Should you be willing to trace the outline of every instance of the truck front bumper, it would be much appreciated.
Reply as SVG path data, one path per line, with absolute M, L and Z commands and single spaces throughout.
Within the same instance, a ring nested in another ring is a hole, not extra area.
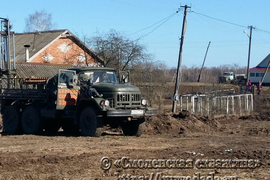
M 125 110 L 121 109 L 117 110 L 108 110 L 107 113 L 107 117 L 137 117 L 152 116 L 157 114 L 157 109 L 155 108 L 146 108 L 148 109 L 143 109 L 129 110 Z

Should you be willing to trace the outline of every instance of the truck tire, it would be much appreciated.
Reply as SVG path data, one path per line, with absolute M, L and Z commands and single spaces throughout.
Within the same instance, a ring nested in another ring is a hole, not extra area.
M 140 136 L 144 133 L 145 129 L 145 122 L 131 121 L 132 122 L 127 122 L 123 123 L 121 127 L 122 127 L 123 134 L 126 136 L 135 136 L 139 137 Z
M 83 136 L 95 136 L 96 131 L 97 127 L 97 121 L 96 112 L 90 107 L 86 107 L 81 113 L 80 117 L 80 121 L 79 123 L 82 137 Z
M 32 106 L 28 106 L 23 110 L 22 115 L 22 128 L 25 134 L 37 134 L 41 133 L 42 129 L 42 124 L 41 119 L 38 113 L 34 107 Z
M 19 109 L 15 106 L 10 106 L 6 108 L 3 114 L 3 132 L 10 134 L 14 134 L 19 133 L 21 127 L 20 122 L 20 116 Z

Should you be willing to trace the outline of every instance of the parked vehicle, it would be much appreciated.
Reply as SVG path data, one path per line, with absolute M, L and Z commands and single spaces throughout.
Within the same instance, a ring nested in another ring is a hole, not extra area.
M 145 122 L 145 118 L 157 114 L 157 109 L 150 107 L 145 99 L 143 99 L 139 88 L 130 84 L 128 72 L 119 72 L 119 83 L 114 69 L 103 67 L 87 67 L 71 68 L 67 70 L 60 69 L 58 74 L 50 78 L 35 77 L 23 78 L 19 78 L 16 74 L 16 69 L 15 58 L 11 65 L 9 44 L 10 32 L 7 30 L 0 33 L 1 38 L 5 54 L 0 56 L 0 63 L 1 67 L 0 80 L 1 93 L 0 97 L 2 118 L 3 122 L 3 132 L 10 134 L 22 133 L 29 134 L 40 134 L 44 130 L 48 132 L 57 132 L 61 126 L 65 132 L 70 132 L 76 130 L 80 131 L 83 136 L 100 136 L 103 131 L 103 127 L 107 125 L 114 128 L 121 127 L 124 135 L 139 136 L 144 132 Z
M 232 83 L 230 82 L 234 80 L 234 73 L 232 72 L 224 72 L 223 75 L 219 76 L 219 80 L 218 78 L 219 82 L 220 83 Z
M 243 85 L 241 84 L 245 85 L 247 80 L 246 75 L 244 74 L 235 74 L 232 72 L 224 72 L 223 75 L 219 76 L 219 80 L 218 78 L 219 83 L 229 83 L 239 85 Z
M 3 115 L 3 128 L 4 132 L 11 134 L 20 132 L 21 127 L 25 134 L 38 134 L 44 129 L 49 132 L 56 132 L 61 126 L 65 131 L 69 131 L 77 126 L 80 130 L 82 135 L 87 136 L 99 136 L 104 125 L 108 125 L 115 128 L 121 126 L 124 134 L 140 136 L 143 132 L 144 127 L 145 117 L 157 114 L 157 110 L 148 106 L 147 101 L 141 97 L 141 93 L 138 87 L 128 84 L 119 84 L 114 70 L 110 68 L 100 67 L 101 68 L 82 67 L 78 68 L 73 68 L 66 70 L 60 70 L 57 75 L 47 80 L 38 78 L 20 80 L 21 84 L 16 88 L 17 78 L 8 79 L 14 83 L 11 88 L 5 88 L 0 96 L 1 104 L 1 111 Z M 29 89 L 30 85 L 35 88 Z

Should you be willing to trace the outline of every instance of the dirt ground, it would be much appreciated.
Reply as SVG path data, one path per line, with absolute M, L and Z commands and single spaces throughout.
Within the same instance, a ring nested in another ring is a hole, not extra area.
M 58 134 L 37 136 L 33 135 L 17 135 L 9 136 L 2 134 L 0 138 L 0 179 L 13 179 L 32 180 L 47 179 L 54 180 L 59 179 L 63 180 L 72 179 L 98 180 L 137 179 L 150 178 L 151 173 L 157 179 L 171 180 L 174 179 L 184 179 L 180 176 L 190 176 L 190 179 L 204 179 L 203 176 L 214 177 L 222 179 L 227 179 L 223 176 L 237 176 L 238 179 L 248 180 L 263 179 L 270 179 L 270 112 L 265 111 L 246 116 L 232 116 L 216 118 L 194 116 L 187 111 L 183 111 L 175 114 L 170 113 L 159 115 L 147 121 L 145 134 L 140 137 L 127 137 L 120 135 L 105 135 L 97 138 L 93 137 L 68 136 L 60 132 Z M 254 159 L 253 164 L 246 165 L 236 168 L 213 168 L 209 165 L 206 169 L 201 169 L 196 162 L 202 162 L 202 159 L 213 159 L 213 161 L 231 159 L 246 160 Z M 119 160 L 123 157 L 129 157 L 131 162 L 136 159 L 143 163 L 146 168 L 140 168 L 140 163 L 134 163 L 132 168 L 123 168 L 125 163 L 119 166 Z M 102 164 L 101 162 L 102 157 L 108 157 L 112 163 L 112 167 L 108 170 L 100 168 L 107 165 L 105 160 Z M 176 162 L 186 162 L 183 164 L 175 163 L 175 168 L 170 168 L 169 164 L 164 164 L 160 163 L 170 159 Z M 161 159 L 157 168 L 153 168 L 155 163 L 155 159 Z M 148 159 L 153 161 L 145 161 Z

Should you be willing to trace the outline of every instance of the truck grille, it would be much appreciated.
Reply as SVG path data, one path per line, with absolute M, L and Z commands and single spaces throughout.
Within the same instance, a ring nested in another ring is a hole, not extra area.
M 141 94 L 117 94 L 116 100 L 117 101 L 112 103 L 118 108 L 128 108 L 139 107 L 141 104 Z
M 130 94 L 118 94 L 117 97 L 117 101 L 120 102 L 125 102 L 130 101 Z

